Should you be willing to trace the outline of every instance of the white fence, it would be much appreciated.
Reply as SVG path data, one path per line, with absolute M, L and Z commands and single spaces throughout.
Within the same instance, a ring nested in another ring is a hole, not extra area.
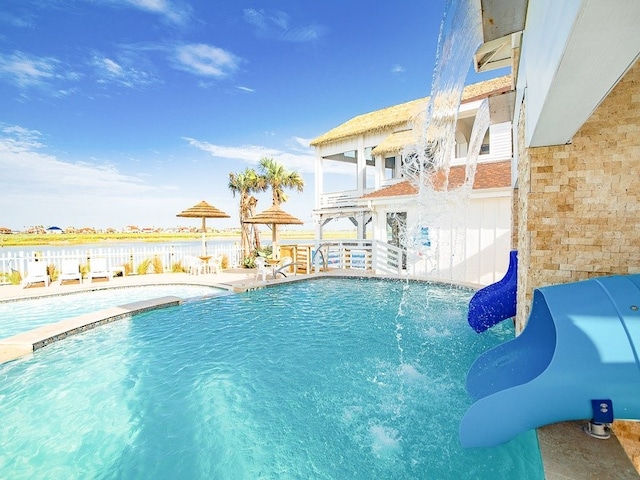
M 106 258 L 108 270 L 117 269 L 126 265 L 131 273 L 137 273 L 140 265 L 149 264 L 148 273 L 155 273 L 154 267 L 160 264 L 164 272 L 171 272 L 177 263 L 184 267 L 188 265 L 187 257 L 201 256 L 201 247 L 197 245 L 190 246 L 152 245 L 145 244 L 133 247 L 76 248 L 49 250 L 38 248 L 15 251 L 0 252 L 0 284 L 10 282 L 11 275 L 18 271 L 22 279 L 26 276 L 28 262 L 35 260 L 42 261 L 48 266 L 53 266 L 60 272 L 63 260 L 75 260 L 81 265 L 87 265 L 92 258 Z M 309 267 L 363 270 L 371 270 L 379 274 L 404 274 L 405 270 L 406 253 L 401 249 L 380 241 L 360 240 L 326 242 L 317 249 L 313 248 Z M 239 267 L 242 262 L 238 245 L 220 245 L 208 248 L 207 254 L 211 256 L 224 255 L 227 260 L 227 268 Z
M 405 267 L 406 257 L 404 250 L 381 241 L 359 240 L 327 242 L 321 245 L 314 254 L 312 263 L 314 267 L 325 269 L 344 269 L 371 270 L 379 274 L 402 274 L 406 273 Z
M 28 262 L 35 260 L 42 261 L 48 266 L 52 265 L 60 272 L 63 260 L 77 260 L 80 265 L 88 264 L 92 258 L 106 258 L 108 268 L 112 269 L 128 265 L 132 273 L 137 273 L 139 266 L 152 261 L 151 268 L 155 265 L 161 265 L 164 272 L 171 272 L 175 265 L 179 264 L 183 266 L 187 265 L 186 257 L 200 256 L 202 251 L 200 246 L 141 245 L 135 247 L 117 248 L 78 248 L 47 250 L 42 248 L 28 249 L 21 251 L 0 252 L 0 283 L 8 283 L 10 275 L 18 271 L 23 279 L 26 274 Z M 227 258 L 227 268 L 238 267 L 241 263 L 239 246 L 226 246 L 222 245 L 208 248 L 207 255 L 214 256 L 221 254 Z

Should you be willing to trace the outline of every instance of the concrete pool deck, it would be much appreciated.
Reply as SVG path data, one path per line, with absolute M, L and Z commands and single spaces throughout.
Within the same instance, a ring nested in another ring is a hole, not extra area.
M 590 437 L 581 430 L 585 422 L 565 422 L 539 428 L 537 432 L 545 473 L 546 480 L 581 480 L 611 478 L 618 480 L 640 479 L 639 475 L 615 435 L 606 441 Z M 230 269 L 218 274 L 192 275 L 181 273 L 135 275 L 115 278 L 109 281 L 59 284 L 55 282 L 48 287 L 36 286 L 25 288 L 15 285 L 0 285 L 0 302 L 28 298 L 73 293 L 115 287 L 176 284 L 213 286 L 235 292 L 239 292 L 311 277 L 316 275 L 295 275 L 287 278 L 263 282 L 255 280 L 255 271 L 244 269 Z M 12 337 L 13 341 L 0 340 L 0 363 L 31 354 L 36 349 L 75 333 L 147 310 L 178 304 L 180 300 L 174 296 L 160 299 L 132 303 L 73 318 Z M 336 270 L 318 275 L 330 275 L 371 276 L 368 272 Z

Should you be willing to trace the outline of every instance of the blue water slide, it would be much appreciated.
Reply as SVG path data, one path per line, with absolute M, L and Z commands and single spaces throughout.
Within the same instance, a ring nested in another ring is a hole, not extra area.
M 503 278 L 499 281 L 477 291 L 469 302 L 468 321 L 469 325 L 478 333 L 482 332 L 502 321 L 516 316 L 517 274 L 517 251 L 510 251 L 510 258 L 508 270 Z
M 479 355 L 467 374 L 467 391 L 475 401 L 462 418 L 459 431 L 461 444 L 465 447 L 489 447 L 505 443 L 522 432 L 545 425 L 570 420 L 589 420 L 594 418 L 592 400 L 609 399 L 616 419 L 640 419 L 640 362 L 638 352 L 640 345 L 640 275 L 595 278 L 579 282 L 545 287 L 534 290 L 532 307 L 527 326 L 519 336 Z

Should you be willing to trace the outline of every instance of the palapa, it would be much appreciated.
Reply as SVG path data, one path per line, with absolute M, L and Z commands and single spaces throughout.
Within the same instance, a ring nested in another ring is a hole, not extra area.
M 278 205 L 273 205 L 259 214 L 245 220 L 244 223 L 261 224 L 271 225 L 272 231 L 272 251 L 275 258 L 278 258 L 279 254 L 277 247 L 277 225 L 288 224 L 295 224 L 300 225 L 305 223 L 303 221 L 282 210 Z
M 230 218 L 229 215 L 213 206 L 203 200 L 197 204 L 183 211 L 176 215 L 177 217 L 196 218 L 202 218 L 202 255 L 206 256 L 206 243 L 205 239 L 206 229 L 206 218 Z

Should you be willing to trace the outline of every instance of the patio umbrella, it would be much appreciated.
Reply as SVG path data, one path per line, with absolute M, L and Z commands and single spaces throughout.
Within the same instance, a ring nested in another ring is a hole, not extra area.
M 202 218 L 202 255 L 206 256 L 206 245 L 205 241 L 206 227 L 206 218 L 230 218 L 230 216 L 203 200 L 192 207 L 187 209 L 176 215 L 177 217 L 196 218 Z
M 277 225 L 286 224 L 295 224 L 302 225 L 304 222 L 284 211 L 276 205 L 272 205 L 272 206 L 260 213 L 244 221 L 244 223 L 263 224 L 271 225 L 272 231 L 272 251 L 275 258 L 279 256 L 277 245 Z

